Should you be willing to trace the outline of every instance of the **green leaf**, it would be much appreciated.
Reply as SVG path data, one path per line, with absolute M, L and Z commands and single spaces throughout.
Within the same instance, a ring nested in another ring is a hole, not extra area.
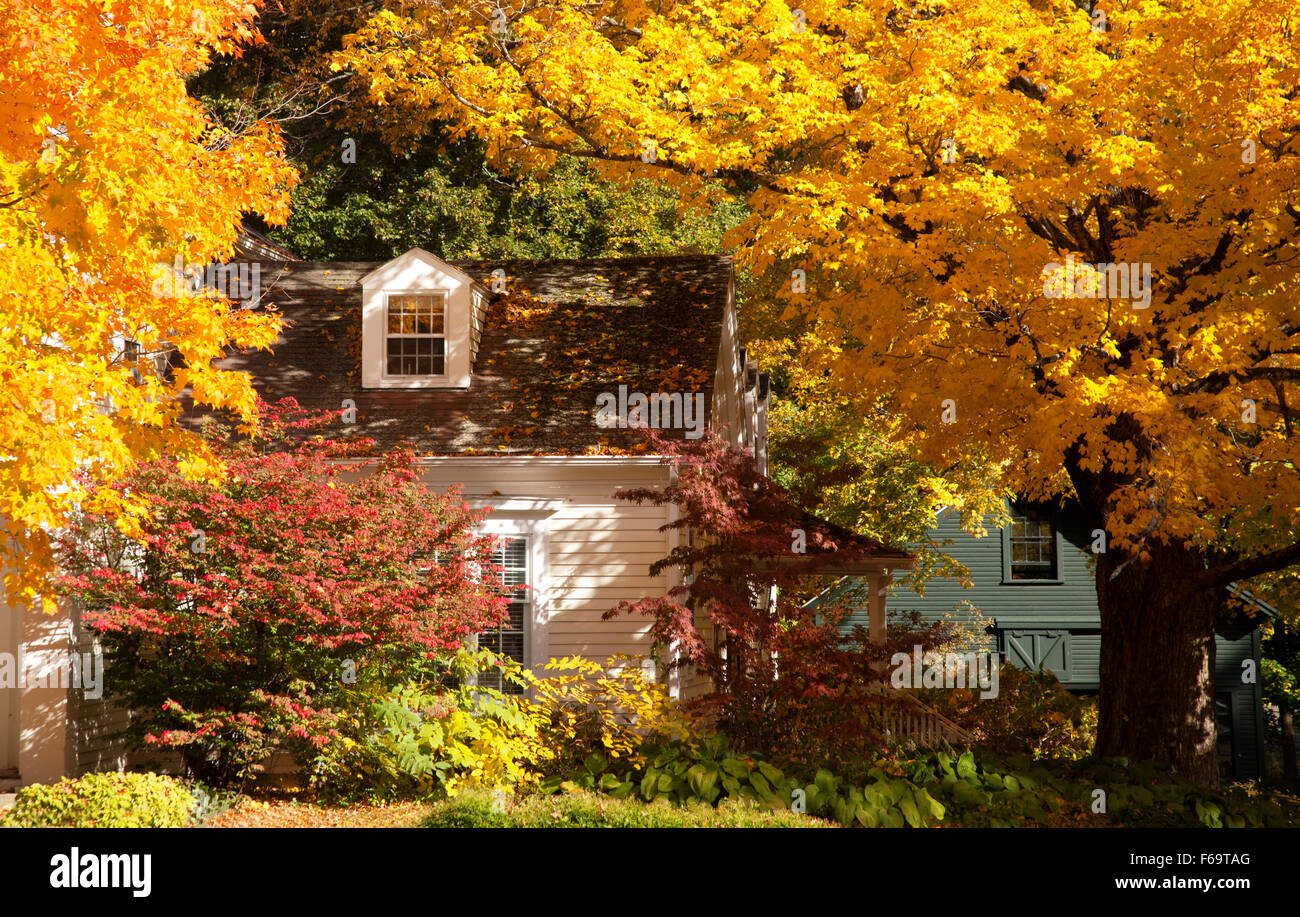
M 832 805 L 832 811 L 837 821 L 842 825 L 848 827 L 856 816 L 856 812 L 858 807 L 848 800 L 841 798 L 837 798 Z
M 904 827 L 905 822 L 903 814 L 897 808 L 891 807 L 880 812 L 880 819 L 882 826 L 889 828 L 900 828 Z
M 965 779 L 972 779 L 976 777 L 977 770 L 972 752 L 966 751 L 960 757 L 957 762 L 956 771 L 959 776 Z
M 902 813 L 908 825 L 914 828 L 918 828 L 923 826 L 923 822 L 921 816 L 913 799 L 909 796 L 902 799 L 898 802 L 899 809 Z
M 724 772 L 736 778 L 747 778 L 750 772 L 749 768 L 742 760 L 735 758 L 726 758 L 721 761 L 720 765 Z
M 700 764 L 696 764 L 688 769 L 685 775 L 693 793 L 700 797 L 706 797 L 714 787 L 718 779 L 719 773 L 717 769 Z
M 987 793 L 969 783 L 963 781 L 957 783 L 953 788 L 953 798 L 959 805 L 967 807 L 976 807 L 988 805 L 991 800 Z
M 773 786 L 783 782 L 784 776 L 779 769 L 767 762 L 758 762 L 757 769 Z
M 829 796 L 834 794 L 838 788 L 840 779 L 827 769 L 822 768 L 817 771 L 814 778 L 814 784 L 819 790 Z
M 927 822 L 931 819 L 942 821 L 946 811 L 945 807 L 937 800 L 933 798 L 925 788 L 918 787 L 913 790 L 913 797 L 923 821 Z

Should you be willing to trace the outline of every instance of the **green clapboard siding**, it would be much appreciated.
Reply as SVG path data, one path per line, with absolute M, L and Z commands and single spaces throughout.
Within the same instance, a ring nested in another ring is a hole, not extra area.
M 1057 533 L 1057 580 L 1050 582 L 1017 582 L 1006 579 L 1003 532 L 992 527 L 983 539 L 964 532 L 955 513 L 941 513 L 931 533 L 945 552 L 969 568 L 970 589 L 951 579 L 934 579 L 919 593 L 896 585 L 887 602 L 891 614 L 917 612 L 927 621 L 958 613 L 969 603 L 996 627 L 1001 654 L 1017 664 L 1049 668 L 1070 690 L 1090 692 L 1100 688 L 1101 635 L 1091 550 L 1093 539 L 1091 528 L 1076 511 L 1057 510 L 1052 520 Z M 1215 691 L 1232 693 L 1233 741 L 1237 777 L 1252 777 L 1260 775 L 1262 724 L 1262 699 L 1256 670 L 1255 684 L 1242 683 L 1242 661 L 1258 658 L 1258 631 L 1249 624 L 1221 626 L 1216 637 Z M 865 598 L 856 582 L 847 578 L 814 602 L 842 601 L 858 609 L 849 619 L 847 626 L 869 626 Z
M 1051 583 L 1005 581 L 1003 534 L 994 528 L 982 539 L 963 532 L 955 513 L 943 513 L 931 535 L 939 542 L 951 541 L 941 549 L 968 568 L 973 585 L 968 590 L 952 579 L 934 580 L 926 585 L 923 595 L 897 588 L 889 597 L 890 611 L 918 611 L 930 619 L 953 611 L 960 602 L 968 602 L 979 608 L 986 618 L 994 618 L 999 629 L 1098 629 L 1100 624 L 1089 543 L 1091 539 L 1085 525 L 1068 516 L 1058 519 L 1057 547 L 1059 580 Z

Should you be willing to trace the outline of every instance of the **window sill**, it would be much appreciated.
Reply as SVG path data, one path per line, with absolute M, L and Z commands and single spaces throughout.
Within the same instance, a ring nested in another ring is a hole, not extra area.
M 362 386 L 367 389 L 426 389 L 459 390 L 463 391 L 468 389 L 468 383 L 445 375 L 443 376 L 417 376 L 384 378 Z

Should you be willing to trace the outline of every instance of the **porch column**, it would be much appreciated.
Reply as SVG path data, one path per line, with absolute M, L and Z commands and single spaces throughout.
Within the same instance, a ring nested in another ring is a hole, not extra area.
M 891 572 L 887 570 L 871 574 L 868 578 L 869 582 L 869 597 L 868 601 L 869 621 L 869 636 L 871 641 L 877 643 L 883 643 L 886 635 L 886 592 L 892 580 Z

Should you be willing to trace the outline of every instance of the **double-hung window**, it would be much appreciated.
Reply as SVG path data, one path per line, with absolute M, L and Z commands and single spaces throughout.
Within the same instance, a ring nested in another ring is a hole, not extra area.
M 391 377 L 408 376 L 441 376 L 446 374 L 446 298 L 444 293 L 413 293 L 409 294 L 389 294 L 387 298 L 386 353 L 386 374 Z
M 1012 513 L 1005 543 L 1007 553 L 1006 578 L 1011 581 L 1059 581 L 1057 541 L 1057 533 L 1049 518 L 1037 513 L 1015 509 Z
M 503 537 L 493 555 L 493 564 L 500 568 L 501 585 L 509 591 L 508 617 L 501 625 L 480 635 L 478 641 L 480 648 L 486 648 L 527 666 L 526 637 L 531 615 L 532 591 L 529 587 L 529 540 L 525 537 Z M 494 668 L 482 673 L 478 680 L 480 685 L 496 688 L 508 694 L 519 694 L 523 690 L 517 685 L 503 682 L 500 673 Z

